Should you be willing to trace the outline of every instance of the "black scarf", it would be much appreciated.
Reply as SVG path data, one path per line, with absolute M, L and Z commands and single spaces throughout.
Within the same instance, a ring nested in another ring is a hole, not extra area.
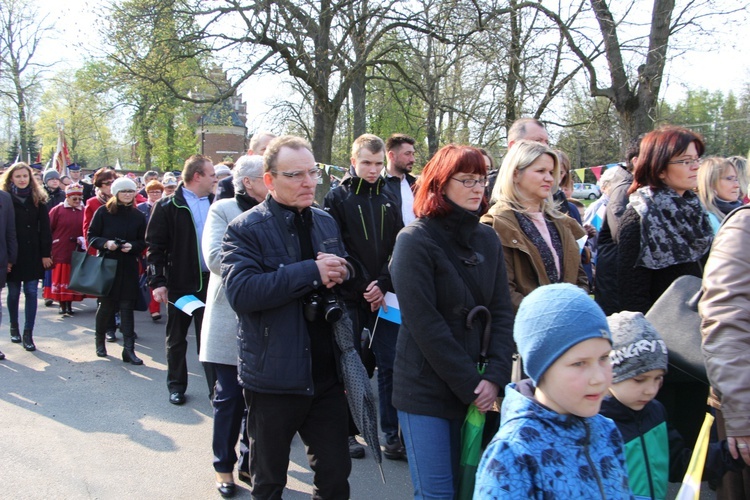
M 256 206 L 259 202 L 244 192 L 237 192 L 235 195 L 235 199 L 237 203 L 239 208 L 244 212 Z
M 713 231 L 708 216 L 697 195 L 691 191 L 687 191 L 681 196 L 671 188 L 653 190 L 646 185 L 630 195 L 630 204 L 641 218 L 640 231 L 641 249 L 637 264 L 650 269 L 661 269 L 680 263 L 698 262 L 709 250 L 713 239 Z
M 742 201 L 737 200 L 730 202 L 724 200 L 716 197 L 714 199 L 714 204 L 724 215 L 728 215 L 730 212 L 739 207 L 742 206 Z

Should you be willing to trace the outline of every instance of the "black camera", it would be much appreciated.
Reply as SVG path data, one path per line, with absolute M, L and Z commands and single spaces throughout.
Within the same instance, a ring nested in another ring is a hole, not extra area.
M 324 319 L 331 324 L 341 319 L 344 311 L 335 293 L 328 289 L 321 289 L 310 293 L 306 298 L 303 304 L 303 308 L 305 319 L 309 322 L 315 322 Z
M 124 244 L 128 243 L 128 241 L 120 238 L 116 238 L 117 237 L 113 238 L 113 242 L 114 241 L 116 245 L 116 249 L 120 249 Z

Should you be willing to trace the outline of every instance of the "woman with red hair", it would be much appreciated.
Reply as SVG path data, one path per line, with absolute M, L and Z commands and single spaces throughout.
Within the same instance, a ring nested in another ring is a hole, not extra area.
M 697 185 L 701 156 L 704 152 L 704 142 L 700 136 L 685 128 L 669 126 L 647 133 L 642 140 L 633 182 L 629 190 L 629 205 L 621 218 L 617 244 L 617 269 L 618 299 L 621 310 L 646 313 L 654 303 L 678 277 L 685 275 L 702 276 L 702 262 L 709 252 L 713 239 L 713 232 L 708 215 L 694 189 Z M 695 442 L 707 409 L 708 387 L 701 382 L 676 382 L 674 373 L 668 373 L 658 397 L 667 409 L 669 423 L 675 427 L 687 442 Z
M 513 349 L 512 331 L 513 314 L 501 244 L 494 231 L 478 221 L 487 206 L 484 192 L 487 182 L 487 171 L 483 156 L 476 148 L 448 145 L 439 150 L 425 167 L 417 184 L 414 206 L 417 219 L 399 233 L 390 266 L 394 289 L 400 298 L 401 324 L 397 342 L 394 372 L 393 404 L 397 409 L 406 447 L 415 498 L 453 498 L 457 487 L 461 426 L 471 403 L 483 412 L 489 410 L 496 399 L 499 389 L 509 382 Z M 482 347 L 487 349 L 483 358 L 486 368 L 481 375 L 477 370 Z M 482 346 L 485 327 L 489 332 L 489 346 Z

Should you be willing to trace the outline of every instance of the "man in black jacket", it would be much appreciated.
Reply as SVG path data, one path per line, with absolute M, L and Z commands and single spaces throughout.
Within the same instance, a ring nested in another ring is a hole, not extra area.
M 404 454 L 398 435 L 398 413 L 391 403 L 393 361 L 398 330 L 397 325 L 386 321 L 378 322 L 376 332 L 374 328 L 379 308 L 384 302 L 385 293 L 393 290 L 388 265 L 397 234 L 403 226 L 398 205 L 384 191 L 386 180 L 379 175 L 383 168 L 385 143 L 379 137 L 366 133 L 356 139 L 353 144 L 350 170 L 339 186 L 329 192 L 324 201 L 324 207 L 338 223 L 347 253 L 358 262 L 367 274 L 360 287 L 347 296 L 346 306 L 352 320 L 356 347 L 360 344 L 360 333 L 365 327 L 373 332 L 373 348 L 378 368 L 378 379 L 381 428 L 386 435 L 385 456 L 390 459 L 403 458 Z M 352 425 L 349 444 L 351 458 L 363 458 L 364 450 L 354 437 L 356 431 Z
M 385 189 L 397 203 L 402 215 L 403 224 L 407 225 L 414 220 L 413 205 L 414 198 L 413 191 L 416 178 L 410 174 L 415 162 L 415 140 L 404 134 L 392 134 L 386 142 L 386 148 L 387 164 L 385 176 L 386 184 Z
M 227 299 L 239 318 L 240 356 L 238 370 L 248 409 L 248 434 L 253 438 L 255 449 L 251 471 L 253 475 L 253 499 L 281 499 L 286 482 L 291 442 L 297 432 L 305 444 L 314 479 L 313 498 L 345 499 L 350 497 L 348 478 L 351 467 L 347 444 L 347 403 L 337 367 L 338 348 L 334 341 L 332 324 L 321 317 L 320 309 L 312 306 L 313 293 L 326 294 L 350 276 L 338 227 L 328 214 L 312 206 L 318 180 L 322 172 L 316 165 L 309 143 L 299 137 L 283 136 L 271 142 L 264 156 L 264 180 L 270 195 L 265 201 L 234 219 L 227 228 L 222 247 L 221 271 Z
M 201 238 L 209 207 L 213 200 L 213 190 L 217 180 L 211 158 L 201 155 L 194 155 L 186 160 L 182 174 L 184 183 L 178 187 L 174 194 L 161 199 L 153 208 L 146 234 L 146 240 L 149 247 L 147 255 L 149 266 L 149 282 L 155 301 L 167 304 L 168 319 L 166 329 L 167 377 L 170 404 L 180 405 L 185 402 L 185 393 L 188 383 L 188 373 L 186 361 L 187 343 L 186 339 L 191 321 L 195 319 L 196 345 L 199 350 L 203 307 L 196 310 L 192 316 L 174 306 L 182 296 L 193 295 L 205 303 L 207 286 L 210 273 L 201 252 Z M 213 393 L 215 378 L 211 364 L 203 364 L 209 388 L 209 396 Z

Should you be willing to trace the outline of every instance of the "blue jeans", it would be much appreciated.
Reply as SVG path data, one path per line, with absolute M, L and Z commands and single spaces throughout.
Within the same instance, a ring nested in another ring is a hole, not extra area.
M 24 304 L 25 320 L 24 330 L 33 330 L 35 324 L 35 320 L 37 309 L 37 293 L 39 280 L 23 281 L 23 289 L 25 300 Z M 19 319 L 18 315 L 21 287 L 21 282 L 8 281 L 7 286 L 8 290 L 7 303 L 10 319 L 11 326 L 19 327 Z
M 247 411 L 242 388 L 239 384 L 236 366 L 220 364 L 213 364 L 217 379 L 214 392 L 213 407 L 214 418 L 212 448 L 213 446 L 214 460 L 213 464 L 215 471 L 225 473 L 233 471 L 237 458 L 235 450 L 238 438 L 240 438 L 240 456 L 239 470 L 249 472 L 250 444 L 248 440 L 245 423 Z
M 409 468 L 414 490 L 414 499 L 433 499 L 452 500 L 457 487 L 460 456 L 462 419 L 453 420 L 409 413 L 399 410 L 398 415 L 401 426 L 408 458 Z
M 398 417 L 396 409 L 392 404 L 393 378 L 393 367 L 395 355 L 396 340 L 398 335 L 399 325 L 382 319 L 378 321 L 373 336 L 372 349 L 374 353 L 377 365 L 380 422 L 381 430 L 385 434 L 388 443 L 394 442 L 398 437 Z

